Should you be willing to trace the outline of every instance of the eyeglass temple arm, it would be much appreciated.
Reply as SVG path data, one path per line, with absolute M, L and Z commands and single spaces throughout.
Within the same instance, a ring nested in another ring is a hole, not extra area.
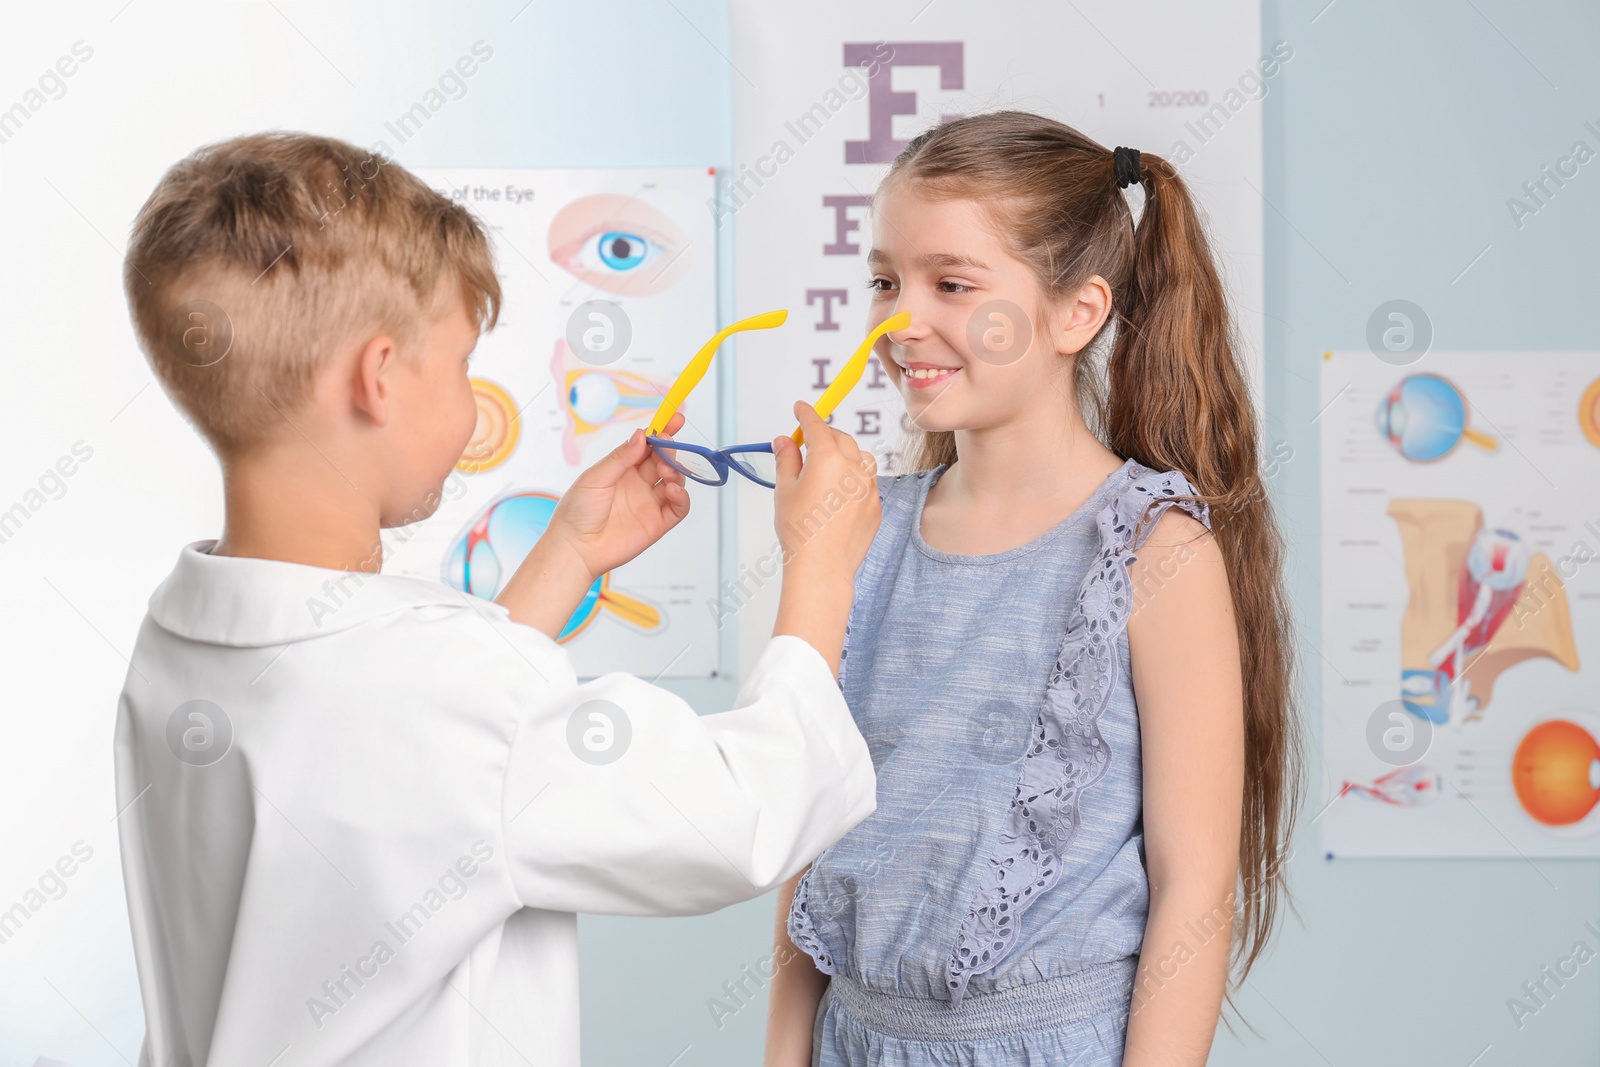
M 872 349 L 880 338 L 889 332 L 908 328 L 912 321 L 908 311 L 902 311 L 881 322 L 863 341 L 819 399 L 815 406 L 818 415 L 826 419 L 859 381 L 863 374 Z M 798 426 L 790 436 L 798 446 L 804 443 L 802 430 Z
M 673 383 L 652 417 L 647 430 L 649 436 L 659 436 L 683 402 L 705 374 L 716 350 L 728 337 L 737 332 L 779 327 L 786 321 L 788 310 L 781 309 L 753 316 L 728 325 L 705 343 Z

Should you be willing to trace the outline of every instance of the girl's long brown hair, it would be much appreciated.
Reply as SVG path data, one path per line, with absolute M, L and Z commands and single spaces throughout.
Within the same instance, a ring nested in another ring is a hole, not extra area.
M 1262 478 L 1256 415 L 1236 347 L 1222 285 L 1200 217 L 1178 170 L 1160 157 L 1141 153 L 1139 179 L 1146 201 L 1137 225 L 1116 176 L 1114 152 L 1062 123 L 1027 112 L 1003 111 L 956 118 L 912 139 L 895 161 L 883 186 L 908 180 L 923 195 L 983 202 L 1017 255 L 1033 267 L 1046 297 L 1072 295 L 1094 274 L 1105 279 L 1113 293 L 1114 345 L 1102 369 L 1090 356 L 1100 345 L 1087 346 L 1075 359 L 1073 387 L 1085 421 L 1111 450 L 1156 470 L 1181 471 L 1211 508 L 1212 528 L 1226 563 L 1236 616 L 1243 678 L 1246 774 L 1240 845 L 1240 888 L 1234 946 L 1236 980 L 1241 982 L 1265 947 L 1287 896 L 1283 870 L 1302 788 L 1292 619 L 1283 574 L 1284 543 Z M 954 433 L 910 430 L 908 470 L 925 469 L 957 460 Z

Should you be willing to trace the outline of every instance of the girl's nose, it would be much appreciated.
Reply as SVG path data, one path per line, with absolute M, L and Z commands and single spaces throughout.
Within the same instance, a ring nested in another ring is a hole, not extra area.
M 903 346 L 927 336 L 928 330 L 923 317 L 918 314 L 918 309 L 911 306 L 913 302 L 903 297 L 895 302 L 890 314 L 897 314 L 901 312 L 910 312 L 911 324 L 903 329 L 888 331 L 885 335 L 893 345 Z

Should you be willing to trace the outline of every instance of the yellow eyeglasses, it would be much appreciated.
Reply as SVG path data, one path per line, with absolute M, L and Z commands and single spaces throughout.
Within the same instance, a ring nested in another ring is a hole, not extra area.
M 776 467 L 770 440 L 717 449 L 681 442 L 659 435 L 706 371 L 718 346 L 735 332 L 774 328 L 786 322 L 788 310 L 776 310 L 735 322 L 718 333 L 705 344 L 676 379 L 649 423 L 646 439 L 659 456 L 686 476 L 705 485 L 725 485 L 732 470 L 764 487 L 775 488 Z M 863 341 L 814 405 L 818 415 L 826 419 L 860 381 L 875 343 L 886 333 L 910 327 L 910 313 L 902 311 L 879 324 Z M 798 426 L 790 436 L 798 446 L 804 443 L 802 430 Z

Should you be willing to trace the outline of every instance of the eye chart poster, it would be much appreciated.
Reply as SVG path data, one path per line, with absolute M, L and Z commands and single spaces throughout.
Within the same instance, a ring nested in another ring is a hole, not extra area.
M 1325 848 L 1337 856 L 1490 857 L 1600 857 L 1600 501 L 1600 352 L 1431 352 L 1416 362 L 1396 366 L 1363 351 L 1326 353 L 1321 372 L 1323 742 L 1330 779 L 1315 816 Z
M 493 599 L 544 530 L 558 498 L 581 472 L 646 424 L 675 377 L 706 338 L 716 332 L 716 264 L 712 222 L 703 205 L 714 187 L 709 168 L 586 170 L 436 169 L 418 172 L 435 188 L 477 214 L 491 231 L 504 300 L 497 328 L 483 336 L 468 367 L 479 412 L 475 433 L 432 518 L 387 532 L 386 571 L 440 580 L 467 594 Z M 698 493 L 688 517 L 647 553 L 597 581 L 560 637 L 582 677 L 624 669 L 643 676 L 710 676 L 719 669 L 716 618 L 705 606 L 716 597 L 719 554 L 717 500 Z M 709 443 L 717 436 L 718 377 L 708 373 L 682 407 L 688 421 L 681 438 Z
M 815 400 L 866 333 L 872 224 L 867 202 L 894 158 L 912 137 L 949 117 L 1010 107 L 1037 112 L 1074 126 L 1110 149 L 1121 144 L 1159 155 L 1177 166 L 1206 214 L 1231 298 L 1245 361 L 1259 392 L 1262 334 L 1261 104 L 1296 57 L 1289 41 L 1262 41 L 1258 3 L 1237 0 L 1217 4 L 1006 1 L 993 5 L 994 18 L 974 18 L 968 6 L 912 0 L 868 4 L 826 0 L 800 7 L 777 7 L 761 0 L 733 0 L 732 10 L 735 163 L 710 206 L 719 226 L 733 226 L 737 261 L 737 316 L 790 308 L 789 326 L 742 342 L 740 369 L 759 358 L 764 373 L 738 375 L 739 440 L 758 440 L 792 428 L 794 400 Z M 741 614 L 740 648 L 747 667 L 776 609 L 776 588 L 756 580 L 756 566 L 774 552 L 770 505 L 740 486 L 739 588 L 760 608 Z M 876 358 L 832 420 L 879 456 L 881 470 L 894 471 L 903 407 Z

